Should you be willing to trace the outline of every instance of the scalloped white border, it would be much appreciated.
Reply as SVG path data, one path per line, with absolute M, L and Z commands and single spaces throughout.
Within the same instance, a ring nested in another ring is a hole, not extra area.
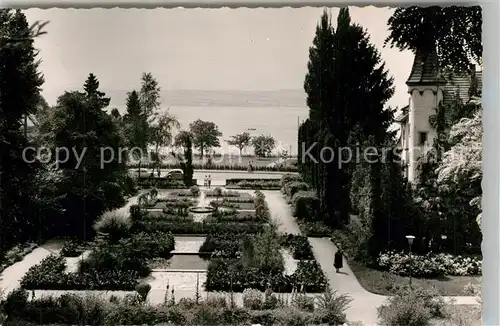
M 179 7 L 188 8 L 213 8 L 228 7 L 232 8 L 241 7 L 251 8 L 280 7 L 356 6 L 374 6 L 378 7 L 393 6 L 407 6 L 412 4 L 429 5 L 448 5 L 480 4 L 483 8 L 483 42 L 484 46 L 483 57 L 484 66 L 483 79 L 484 136 L 483 151 L 484 176 L 482 181 L 483 191 L 483 218 L 482 222 L 483 238 L 482 248 L 483 254 L 483 325 L 500 325 L 499 313 L 500 309 L 500 240 L 500 229 L 499 225 L 500 213 L 500 194 L 499 190 L 500 172 L 500 153 L 497 146 L 499 139 L 497 129 L 500 125 L 499 113 L 500 93 L 499 36 L 498 38 L 499 27 L 500 5 L 498 0 L 474 1 L 445 1 L 441 2 L 424 0 L 407 2 L 392 0 L 388 0 L 377 2 L 370 2 L 361 0 L 341 1 L 278 1 L 270 0 L 248 1 L 242 0 L 220 1 L 167 1 L 149 0 L 135 1 L 131 0 L 94 2 L 90 1 L 78 1 L 62 0 L 50 1 L 18 0 L 0 0 L 0 7 L 9 7 L 23 9 L 33 7 L 45 9 L 54 8 L 171 8 Z

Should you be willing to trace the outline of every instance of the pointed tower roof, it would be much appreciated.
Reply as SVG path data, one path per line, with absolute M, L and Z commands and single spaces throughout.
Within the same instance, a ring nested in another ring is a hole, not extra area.
M 435 47 L 430 47 L 430 49 L 418 49 L 416 52 L 411 72 L 409 77 L 406 83 L 409 86 L 413 85 L 432 84 L 441 83 L 445 83 L 445 80 L 441 75 L 438 81 L 438 58 L 437 53 Z

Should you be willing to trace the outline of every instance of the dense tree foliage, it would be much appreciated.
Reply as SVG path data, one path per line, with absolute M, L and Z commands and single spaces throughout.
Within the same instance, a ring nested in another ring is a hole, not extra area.
M 458 72 L 469 71 L 471 64 L 482 62 L 482 10 L 480 6 L 431 6 L 427 7 L 412 6 L 403 8 L 397 8 L 388 22 L 390 34 L 385 42 L 402 50 L 409 49 L 415 53 L 418 49 L 424 50 L 436 45 L 441 67 L 449 67 Z
M 252 147 L 253 145 L 255 155 L 259 156 L 260 157 L 266 157 L 271 155 L 273 150 L 274 149 L 276 145 L 276 141 L 275 140 L 272 136 L 268 135 L 261 135 L 253 138 L 251 142 L 252 142 Z
M 234 146 L 239 149 L 240 156 L 242 154 L 242 150 L 250 145 L 252 138 L 249 132 L 244 132 L 233 136 L 231 136 L 231 139 L 227 140 L 227 143 L 232 146 Z
M 153 160 L 156 164 L 158 170 L 158 174 L 160 174 L 160 168 L 163 157 L 160 152 L 161 148 L 172 145 L 173 139 L 172 133 L 174 129 L 180 128 L 180 124 L 176 117 L 172 115 L 169 111 L 158 114 L 156 121 L 151 127 L 151 141 L 154 147 Z
M 118 207 L 124 204 L 124 184 L 126 180 L 126 166 L 119 158 L 120 149 L 124 147 L 123 140 L 120 135 L 119 127 L 115 120 L 102 109 L 108 102 L 103 93 L 98 90 L 98 83 L 96 78 L 91 74 L 84 85 L 92 85 L 83 92 L 77 91 L 66 92 L 58 98 L 58 102 L 49 125 L 43 128 L 50 131 L 45 145 L 53 149 L 51 153 L 56 154 L 58 148 L 69 149 L 61 161 L 55 162 L 55 166 L 61 174 L 61 179 L 57 185 L 61 198 L 59 204 L 64 210 L 63 216 L 52 216 L 52 220 L 48 223 L 46 232 L 52 236 L 58 235 L 73 236 L 90 239 L 93 233 L 93 223 L 104 211 Z
M 24 118 L 36 113 L 40 97 L 40 89 L 43 83 L 43 78 L 38 71 L 38 65 L 37 52 L 34 47 L 32 38 L 41 32 L 29 27 L 25 15 L 18 10 L 0 9 L 0 258 L 9 247 L 18 242 L 33 239 L 37 236 L 43 211 L 39 210 L 37 200 L 38 189 L 37 181 L 43 176 L 35 160 L 33 151 L 23 152 L 30 145 L 23 130 Z
M 219 138 L 222 134 L 215 123 L 209 121 L 205 121 L 198 119 L 190 124 L 189 128 L 192 136 L 192 140 L 193 146 L 199 150 L 202 157 L 204 156 L 205 152 L 211 148 L 220 147 L 220 143 Z

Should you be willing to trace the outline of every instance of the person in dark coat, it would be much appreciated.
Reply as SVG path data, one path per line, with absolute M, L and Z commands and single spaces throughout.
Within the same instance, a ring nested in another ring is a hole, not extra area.
M 336 273 L 339 273 L 339 271 L 343 266 L 343 256 L 341 251 L 340 249 L 335 253 L 334 260 L 334 266 L 336 269 Z

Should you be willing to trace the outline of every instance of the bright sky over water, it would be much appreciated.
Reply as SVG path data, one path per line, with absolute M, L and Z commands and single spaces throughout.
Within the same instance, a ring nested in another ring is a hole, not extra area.
M 50 104 L 55 104 L 56 98 L 66 90 L 80 88 L 90 72 L 96 74 L 103 88 L 109 95 L 139 88 L 141 72 L 151 71 L 164 90 L 247 90 L 252 91 L 275 90 L 296 90 L 303 93 L 303 82 L 307 67 L 308 49 L 312 42 L 316 25 L 322 13 L 323 8 L 306 8 L 258 9 L 110 9 L 52 9 L 46 10 L 32 9 L 25 11 L 29 21 L 48 20 L 47 34 L 36 41 L 42 60 L 41 67 L 46 79 L 43 93 Z M 388 34 L 387 21 L 393 10 L 389 8 L 366 7 L 362 8 L 351 7 L 350 11 L 353 21 L 365 27 L 386 63 L 391 75 L 395 77 L 396 93 L 389 105 L 402 107 L 408 103 L 405 81 L 410 71 L 413 57 L 411 53 L 383 47 L 383 43 Z M 123 98 L 112 97 L 112 104 L 123 105 Z M 335 22 L 338 9 L 331 8 Z

